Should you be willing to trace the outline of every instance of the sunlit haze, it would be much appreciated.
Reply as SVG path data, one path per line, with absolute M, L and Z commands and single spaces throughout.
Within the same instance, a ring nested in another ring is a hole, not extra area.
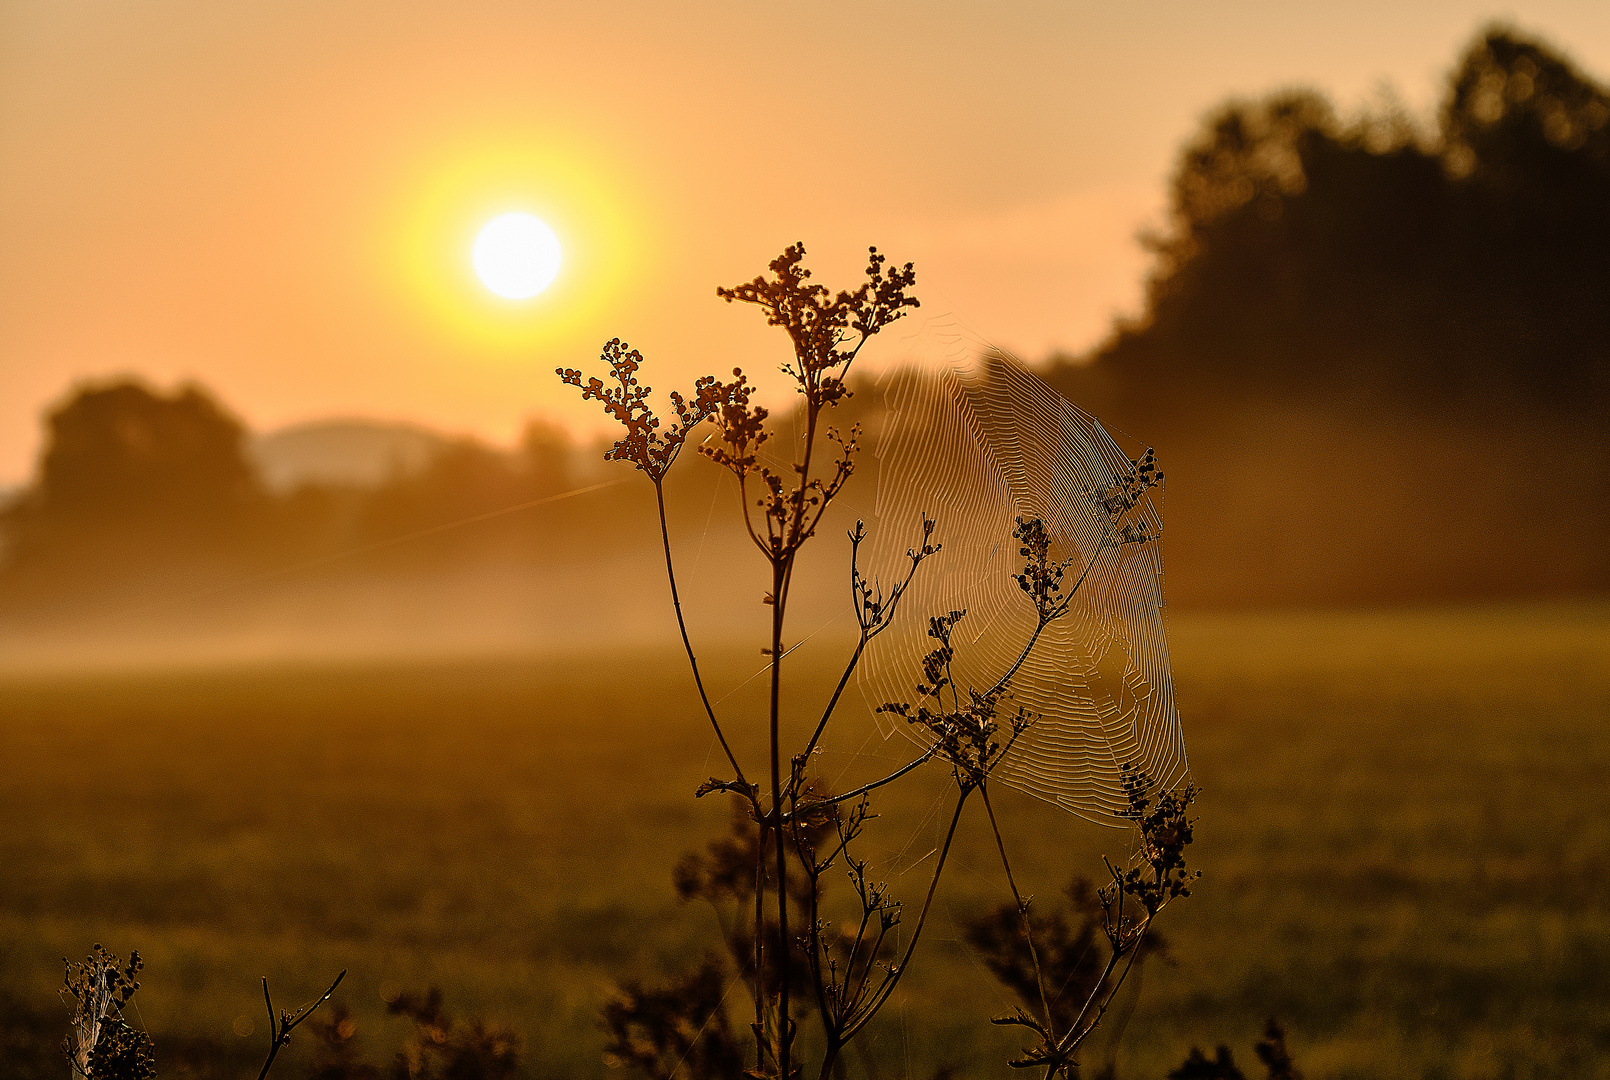
M 1349 112 L 1390 86 L 1413 112 L 1430 112 L 1457 51 L 1484 21 L 1500 17 L 1557 42 L 1598 79 L 1610 75 L 1610 5 L 1595 2 L 1273 5 L 883 4 L 798 7 L 720 2 L 606 5 L 219 4 L 158 0 L 147 4 L 5 4 L 0 19 L 0 485 L 24 481 L 39 446 L 39 416 L 76 381 L 136 372 L 163 386 L 194 378 L 260 430 L 332 414 L 404 420 L 507 442 L 528 417 L 596 424 L 553 378 L 555 366 L 595 363 L 600 342 L 617 335 L 646 352 L 661 391 L 737 364 L 765 373 L 782 357 L 762 320 L 720 303 L 713 290 L 754 276 L 787 242 L 804 241 L 820 278 L 831 285 L 858 275 L 868 243 L 917 266 L 923 318 L 949 317 L 970 336 L 1036 357 L 1086 350 L 1138 303 L 1148 260 L 1136 232 L 1159 223 L 1174 155 L 1206 111 L 1227 97 L 1314 84 Z M 486 223 L 517 212 L 546 223 L 563 249 L 563 267 L 544 290 L 489 281 L 469 255 Z M 873 366 L 899 357 L 901 337 L 892 334 L 867 353 Z

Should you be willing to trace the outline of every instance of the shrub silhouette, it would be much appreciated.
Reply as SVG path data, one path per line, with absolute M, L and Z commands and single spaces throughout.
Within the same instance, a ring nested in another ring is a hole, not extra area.
M 1168 1080 L 1246 1080 L 1245 1075 L 1235 1063 L 1232 1052 L 1227 1046 L 1219 1044 L 1213 1058 L 1209 1058 L 1198 1048 L 1193 1048 L 1182 1065 L 1168 1074 Z M 1255 1045 L 1255 1052 L 1266 1071 L 1267 1080 L 1302 1080 L 1302 1074 L 1297 1068 L 1285 1044 L 1284 1030 L 1275 1019 L 1271 1017 L 1266 1026 L 1264 1038 Z

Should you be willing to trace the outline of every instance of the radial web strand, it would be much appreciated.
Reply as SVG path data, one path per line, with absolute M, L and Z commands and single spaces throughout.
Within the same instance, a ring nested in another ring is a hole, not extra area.
M 886 421 L 878 446 L 879 476 L 873 527 L 865 548 L 863 571 L 890 583 L 919 535 L 923 513 L 937 519 L 941 552 L 920 566 L 892 626 L 873 640 L 861 669 L 861 688 L 870 706 L 913 700 L 924 657 L 937 643 L 928 635 L 928 617 L 965 609 L 954 633 L 953 676 L 958 690 L 987 690 L 1011 670 L 1037 626 L 1036 607 L 1014 578 L 1025 565 L 1012 529 L 1019 517 L 1042 520 L 1049 535 L 1053 561 L 1069 560 L 1063 588 L 1072 592 L 1068 612 L 1048 625 L 1011 681 L 1003 717 L 1025 708 L 1034 718 L 992 774 L 999 781 L 1094 821 L 1122 825 L 1125 770 L 1140 768 L 1151 783 L 1171 788 L 1185 779 L 1188 766 L 1171 680 L 1162 596 L 1161 511 L 1149 489 L 1115 513 L 1115 497 L 1138 468 L 1097 420 L 1068 403 L 1017 361 L 996 356 L 967 370 L 899 369 L 884 378 Z M 928 729 L 883 712 L 878 722 L 886 738 L 897 730 L 926 748 Z

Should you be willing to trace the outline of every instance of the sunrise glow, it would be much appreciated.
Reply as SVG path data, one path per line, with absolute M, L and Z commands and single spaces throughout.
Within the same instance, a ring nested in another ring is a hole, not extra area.
M 462 132 L 415 136 L 409 157 L 396 163 L 394 194 L 372 215 L 374 269 L 391 298 L 398 325 L 454 356 L 455 379 L 470 377 L 466 361 L 528 364 L 537 350 L 588 351 L 606 336 L 607 317 L 657 246 L 656 230 L 644 223 L 640 194 L 603 169 L 598 150 L 564 132 L 493 125 Z

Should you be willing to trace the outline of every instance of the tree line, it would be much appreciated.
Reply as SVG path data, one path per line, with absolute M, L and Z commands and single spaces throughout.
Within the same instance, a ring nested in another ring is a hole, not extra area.
M 1154 258 L 1141 315 L 1125 321 L 1088 357 L 1054 359 L 1048 378 L 1073 401 L 1156 444 L 1174 487 L 1170 504 L 1172 578 L 1188 600 L 1337 601 L 1576 592 L 1610 586 L 1610 181 L 1610 94 L 1552 46 L 1496 25 L 1479 33 L 1453 68 L 1435 121 L 1421 122 L 1389 103 L 1346 118 L 1315 90 L 1286 90 L 1214 109 L 1179 154 L 1165 227 L 1144 239 Z
M 45 418 L 46 443 L 32 482 L 0 512 L 0 608 L 48 607 L 72 594 L 158 591 L 176 583 L 202 585 L 302 564 L 331 560 L 327 573 L 418 571 L 468 559 L 555 560 L 571 549 L 566 537 L 620 507 L 573 508 L 556 524 L 553 515 L 511 515 L 470 528 L 440 529 L 479 515 L 520 506 L 571 490 L 576 484 L 576 450 L 563 430 L 533 422 L 512 452 L 467 439 L 449 442 L 422 467 L 375 484 L 306 483 L 282 494 L 267 486 L 248 453 L 248 429 L 206 390 L 193 384 L 164 392 L 129 378 L 101 384 L 81 386 Z M 412 544 L 383 546 L 423 532 Z

